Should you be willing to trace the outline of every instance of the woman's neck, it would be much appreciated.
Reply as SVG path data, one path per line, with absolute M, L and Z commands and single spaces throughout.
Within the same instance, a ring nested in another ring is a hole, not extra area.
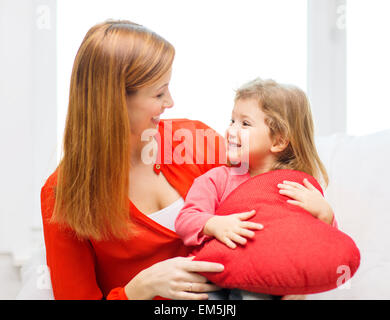
M 156 162 L 158 149 L 157 142 L 154 138 L 151 141 L 147 142 L 140 141 L 136 141 L 132 140 L 131 149 L 130 162 L 132 167 L 136 167 L 147 166 Z

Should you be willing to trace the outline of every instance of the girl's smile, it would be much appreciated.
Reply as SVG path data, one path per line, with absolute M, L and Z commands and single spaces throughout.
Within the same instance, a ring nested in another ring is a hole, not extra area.
M 227 157 L 232 164 L 244 163 L 248 163 L 251 176 L 254 171 L 257 175 L 270 169 L 274 163 L 276 153 L 280 151 L 276 146 L 271 137 L 270 130 L 266 122 L 266 117 L 261 107 L 255 99 L 242 99 L 237 101 L 233 109 L 231 122 L 226 132 L 227 150 Z

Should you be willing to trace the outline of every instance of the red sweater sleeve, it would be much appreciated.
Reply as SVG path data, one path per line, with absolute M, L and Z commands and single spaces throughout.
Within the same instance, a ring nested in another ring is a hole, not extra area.
M 128 300 L 127 296 L 126 295 L 125 291 L 123 287 L 119 287 L 110 291 L 110 292 L 107 297 L 107 300 Z
M 41 204 L 46 251 L 47 262 L 50 272 L 53 291 L 55 299 L 79 300 L 102 299 L 103 295 L 96 281 L 95 264 L 95 258 L 91 243 L 87 240 L 80 241 L 71 230 L 61 227 L 55 223 L 50 223 L 49 220 L 53 212 L 55 200 L 53 186 L 47 182 L 41 191 Z

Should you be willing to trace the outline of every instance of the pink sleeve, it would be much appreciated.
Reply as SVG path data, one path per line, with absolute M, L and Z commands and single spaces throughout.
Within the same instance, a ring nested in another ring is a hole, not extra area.
M 202 231 L 205 224 L 214 214 L 219 205 L 221 197 L 226 186 L 228 175 L 226 168 L 222 167 L 218 167 L 209 171 L 205 174 L 195 179 L 186 197 L 184 205 L 175 222 L 175 231 L 182 239 L 185 245 L 190 246 L 195 246 L 200 244 L 205 240 L 209 238 L 209 236 L 203 235 Z

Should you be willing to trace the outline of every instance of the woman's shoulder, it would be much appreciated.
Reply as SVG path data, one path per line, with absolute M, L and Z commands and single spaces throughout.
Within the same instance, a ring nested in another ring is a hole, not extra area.
M 51 215 L 53 211 L 55 200 L 55 191 L 57 184 L 58 167 L 47 179 L 44 184 L 41 190 L 41 205 L 42 213 L 43 217 L 49 218 Z
M 58 168 L 56 168 L 54 172 L 50 174 L 48 178 L 46 180 L 42 188 L 42 189 L 55 188 L 57 184 Z
M 160 121 L 158 132 L 159 138 L 158 140 L 161 145 L 160 149 L 162 153 L 161 160 L 163 163 L 168 158 L 168 164 L 172 157 L 174 163 L 177 160 L 182 163 L 197 165 L 200 173 L 204 173 L 212 168 L 226 163 L 225 139 L 215 130 L 206 124 L 199 120 L 181 119 L 165 119 Z M 171 152 L 173 156 L 171 157 Z

